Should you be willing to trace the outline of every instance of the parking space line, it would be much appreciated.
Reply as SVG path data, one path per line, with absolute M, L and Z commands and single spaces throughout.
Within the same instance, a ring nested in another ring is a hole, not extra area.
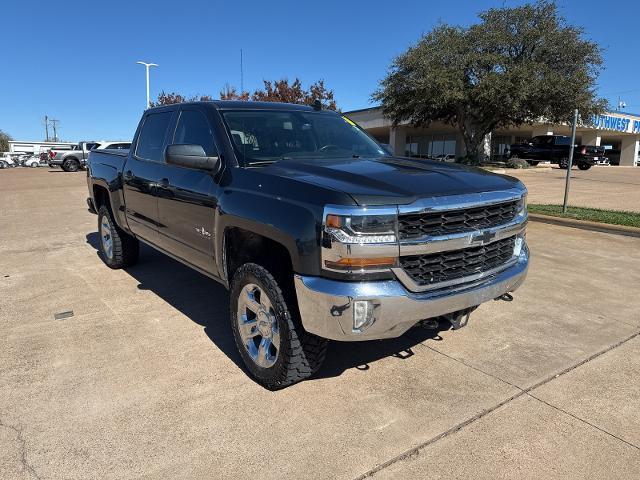
M 520 390 L 519 392 L 492 406 L 422 443 L 378 465 L 354 479 L 361 480 L 373 477 L 377 473 L 398 462 L 418 455 L 423 449 L 459 431 L 516 399 L 526 395 L 560 411 L 615 438 L 640 451 L 640 447 L 630 443 L 578 417 L 533 396 L 530 392 L 609 352 L 640 336 L 640 331 L 638 331 L 623 339 L 556 373 L 531 386 L 524 389 L 520 387 L 471 365 L 461 360 L 439 351 L 432 347 L 420 342 L 421 345 L 444 356 Z

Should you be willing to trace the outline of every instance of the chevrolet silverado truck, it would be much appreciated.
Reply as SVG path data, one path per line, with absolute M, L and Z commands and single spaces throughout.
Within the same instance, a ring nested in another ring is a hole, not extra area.
M 107 266 L 116 269 L 132 266 L 139 257 L 139 242 L 143 242 L 224 285 L 230 292 L 230 325 L 239 353 L 251 377 L 268 389 L 280 389 L 316 373 L 325 358 L 327 341 L 360 341 L 396 338 L 412 327 L 433 318 L 448 319 L 454 327 L 464 324 L 473 309 L 485 301 L 508 297 L 525 279 L 530 256 L 524 237 L 527 220 L 526 189 L 518 179 L 453 164 L 392 156 L 351 120 L 335 112 L 314 107 L 275 103 L 217 101 L 176 104 L 148 109 L 142 116 L 129 152 L 92 150 L 88 158 L 88 209 L 97 215 L 100 255 Z
M 547 161 L 558 164 L 563 169 L 568 168 L 571 142 L 571 137 L 559 135 L 544 135 L 540 136 L 536 136 L 529 140 L 519 144 L 514 144 L 510 145 L 507 155 L 508 158 L 521 158 L 526 160 L 530 165 L 535 166 L 541 161 Z M 580 170 L 588 170 L 594 165 L 608 165 L 609 161 L 605 156 L 605 151 L 604 147 L 592 145 L 575 145 L 574 152 L 573 164 L 577 165 Z
M 66 172 L 75 172 L 86 165 L 87 159 L 90 151 L 94 149 L 107 149 L 128 150 L 130 146 L 130 142 L 116 141 L 103 141 L 99 142 L 91 141 L 92 142 L 83 141 L 73 146 L 72 150 L 57 150 L 53 149 L 49 151 L 47 163 L 50 167 L 59 166 Z

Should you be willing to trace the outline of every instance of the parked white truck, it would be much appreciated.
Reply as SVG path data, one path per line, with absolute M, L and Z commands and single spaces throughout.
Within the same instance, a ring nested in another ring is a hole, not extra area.
M 96 149 L 105 149 L 128 150 L 131 144 L 129 141 L 81 141 L 70 150 L 59 150 L 53 149 L 49 151 L 47 163 L 50 167 L 59 166 L 65 171 L 70 172 L 74 172 L 85 166 L 90 151 Z

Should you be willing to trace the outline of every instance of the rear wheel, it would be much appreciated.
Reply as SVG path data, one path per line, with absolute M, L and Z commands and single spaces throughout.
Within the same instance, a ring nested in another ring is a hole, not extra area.
M 567 169 L 568 167 L 569 161 L 568 157 L 564 157 L 559 160 L 559 167 L 563 169 Z
M 73 158 L 69 158 L 71 159 L 65 159 L 62 164 L 62 169 L 67 172 L 76 172 L 80 168 L 80 164 L 77 159 Z
M 139 254 L 139 241 L 125 232 L 116 225 L 108 208 L 103 205 L 98 212 L 98 227 L 100 239 L 100 250 L 104 262 L 112 269 L 118 269 L 130 266 L 137 262 Z
M 231 325 L 236 345 L 245 364 L 251 375 L 256 381 L 269 390 L 278 390 L 309 377 L 315 373 L 321 366 L 326 354 L 327 340 L 308 333 L 302 327 L 294 300 L 282 290 L 272 275 L 263 267 L 251 262 L 240 267 L 234 275 L 231 287 L 230 302 Z
M 30 165 L 31 168 L 37 168 L 39 165 L 39 163 L 37 162 L 32 162 Z
M 590 169 L 592 165 L 588 163 L 582 162 L 578 164 L 578 168 L 581 170 L 586 170 Z

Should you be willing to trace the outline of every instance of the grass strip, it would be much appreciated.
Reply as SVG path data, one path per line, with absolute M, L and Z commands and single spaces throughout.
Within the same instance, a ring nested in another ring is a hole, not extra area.
M 558 217 L 589 221 L 608 224 L 628 226 L 640 228 L 640 213 L 621 211 L 606 210 L 593 208 L 573 207 L 569 206 L 566 214 L 562 212 L 562 206 L 549 204 L 528 204 L 528 212 Z

